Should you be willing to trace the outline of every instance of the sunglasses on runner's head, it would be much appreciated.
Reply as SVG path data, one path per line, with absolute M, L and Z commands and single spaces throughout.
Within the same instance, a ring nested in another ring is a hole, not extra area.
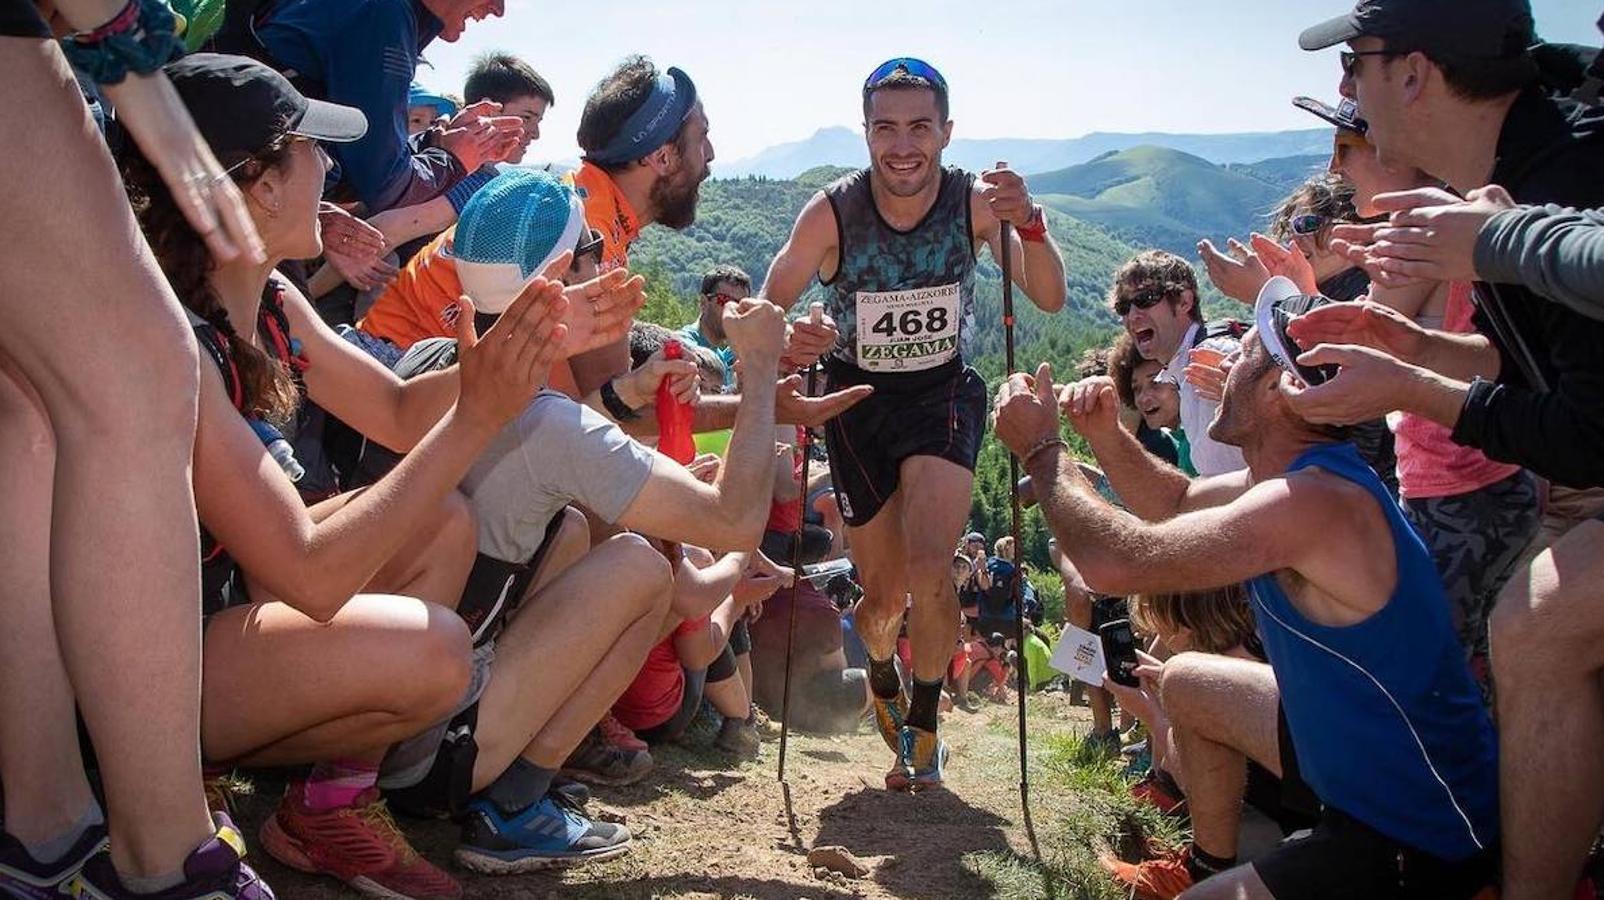
M 1292 235 L 1306 237 L 1317 235 L 1328 222 L 1328 218 L 1323 215 L 1312 213 L 1296 215 L 1292 217 L 1289 224 Z
M 901 57 L 889 60 L 875 69 L 866 80 L 864 86 L 866 90 L 874 88 L 897 72 L 902 71 L 909 75 L 930 81 L 944 91 L 948 88 L 943 76 L 933 66 L 919 59 L 910 57 Z
M 1148 288 L 1133 295 L 1123 296 L 1116 300 L 1114 307 L 1116 314 L 1121 317 L 1129 313 L 1132 307 L 1139 309 L 1149 309 L 1176 292 L 1172 290 L 1157 288 Z

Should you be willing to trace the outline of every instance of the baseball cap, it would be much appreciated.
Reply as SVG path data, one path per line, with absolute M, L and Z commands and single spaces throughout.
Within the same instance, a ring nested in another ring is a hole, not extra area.
M 497 175 L 472 196 L 461 212 L 450 249 L 463 288 L 480 312 L 498 314 L 506 310 L 526 284 L 562 252 L 574 249 L 586 233 L 583 203 L 574 190 L 549 172 L 515 168 Z
M 408 101 L 408 107 L 427 106 L 434 108 L 440 116 L 452 116 L 459 110 L 456 102 L 447 96 L 431 91 L 417 82 L 413 82 L 409 88 Z
M 257 61 L 234 55 L 195 53 L 167 65 L 164 70 L 214 154 L 224 166 L 261 153 L 286 134 L 341 144 L 359 139 L 367 132 L 367 117 L 357 108 L 306 98 L 280 73 Z
M 1364 36 L 1382 38 L 1395 49 L 1434 51 L 1461 58 L 1501 58 L 1520 55 L 1533 40 L 1533 20 L 1528 0 L 1360 0 L 1351 12 L 1309 28 L 1299 36 L 1299 46 L 1306 51 L 1325 49 Z
M 1283 276 L 1275 276 L 1264 285 L 1255 303 L 1255 321 L 1261 342 L 1274 360 L 1283 370 L 1295 375 L 1311 386 L 1324 383 L 1336 375 L 1338 367 L 1329 364 L 1315 367 L 1299 365 L 1296 360 L 1307 348 L 1300 347 L 1287 332 L 1287 325 L 1294 319 L 1316 308 L 1335 302 L 1323 296 L 1302 294 L 1294 282 Z
M 1362 136 L 1367 134 L 1369 125 L 1358 113 L 1357 103 L 1351 99 L 1343 98 L 1335 108 L 1319 100 L 1304 96 L 1299 96 L 1292 99 L 1293 105 L 1308 112 L 1341 129 L 1354 132 Z

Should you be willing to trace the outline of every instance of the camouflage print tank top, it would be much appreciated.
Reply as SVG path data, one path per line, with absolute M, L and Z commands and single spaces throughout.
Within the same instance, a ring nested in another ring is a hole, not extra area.
M 917 372 L 968 357 L 974 328 L 974 277 L 976 260 L 970 211 L 973 175 L 954 168 L 943 169 L 938 199 L 922 220 L 909 231 L 894 230 L 881 216 L 872 196 L 868 169 L 848 175 L 824 189 L 838 222 L 839 264 L 835 277 L 824 283 L 830 298 L 831 313 L 842 333 L 834 355 L 869 372 Z

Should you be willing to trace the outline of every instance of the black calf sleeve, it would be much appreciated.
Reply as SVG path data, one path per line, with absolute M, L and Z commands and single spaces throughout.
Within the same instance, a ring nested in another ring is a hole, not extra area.
M 739 674 L 734 653 L 727 644 L 720 654 L 708 667 L 706 671 L 706 683 L 711 684 L 721 682 Z

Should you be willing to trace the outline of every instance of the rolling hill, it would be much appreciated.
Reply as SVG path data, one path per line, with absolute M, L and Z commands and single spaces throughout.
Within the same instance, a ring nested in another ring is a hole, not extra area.
M 1087 163 L 1028 177 L 1031 190 L 1042 204 L 1073 217 L 1094 224 L 1131 243 L 1161 247 L 1191 258 L 1198 239 L 1242 235 L 1256 227 L 1290 189 L 1285 178 L 1276 178 L 1282 167 L 1272 165 L 1263 175 L 1251 166 L 1220 166 L 1193 155 L 1161 147 L 1145 146 L 1107 154 Z
M 1024 172 L 1044 172 L 1088 162 L 1102 155 L 1146 145 L 1163 147 L 1195 155 L 1218 164 L 1251 162 L 1263 159 L 1325 153 L 1330 149 L 1330 129 L 1313 129 L 1292 131 L 1218 134 L 1120 133 L 1093 133 L 1071 139 L 985 139 L 955 138 L 944 154 L 944 162 L 977 171 L 1005 159 L 1017 170 Z M 790 178 L 817 166 L 861 167 L 868 161 L 862 133 L 857 129 L 838 126 L 820 129 L 807 139 L 774 145 L 748 158 L 715 163 L 715 172 L 723 178 L 757 175 L 774 178 Z

